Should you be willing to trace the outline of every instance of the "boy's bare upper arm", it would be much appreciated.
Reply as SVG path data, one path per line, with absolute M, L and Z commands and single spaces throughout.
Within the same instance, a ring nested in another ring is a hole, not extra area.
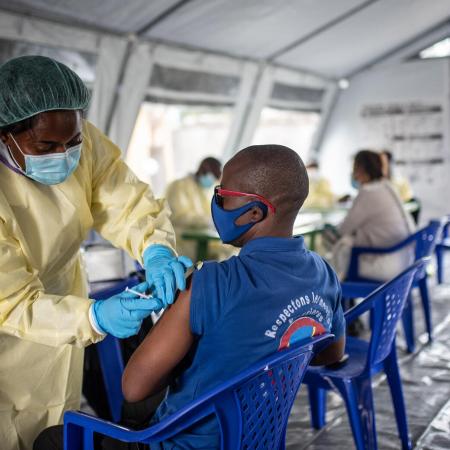
M 344 355 L 344 352 L 346 339 L 344 334 L 337 340 L 333 342 L 324 349 L 313 358 L 310 365 L 330 365 L 339 362 Z
M 163 315 L 134 353 L 126 366 L 122 380 L 122 387 L 125 398 L 129 401 L 138 401 L 161 390 L 168 384 L 172 372 L 186 355 L 194 342 L 194 337 L 190 328 L 191 277 L 188 281 L 187 289 L 179 294 L 176 301 Z

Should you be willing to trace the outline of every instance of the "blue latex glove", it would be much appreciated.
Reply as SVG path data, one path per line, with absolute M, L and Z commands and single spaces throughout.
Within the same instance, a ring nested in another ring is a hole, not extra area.
M 157 298 L 147 299 L 140 298 L 135 294 L 128 292 L 123 292 L 113 296 L 108 299 L 95 301 L 92 307 L 92 315 L 99 329 L 118 338 L 125 338 L 137 334 L 142 324 L 143 319 L 147 317 L 154 311 L 162 309 L 162 304 Z M 145 282 L 133 287 L 134 290 L 143 293 L 148 289 L 148 284 Z
M 168 247 L 159 244 L 155 244 L 148 247 L 143 254 L 143 261 L 146 274 L 146 279 L 150 287 L 156 291 L 156 297 L 164 303 L 164 307 L 173 303 L 176 289 L 182 290 L 186 289 L 185 272 L 187 268 L 192 267 L 193 263 L 188 257 L 184 256 L 176 257 Z

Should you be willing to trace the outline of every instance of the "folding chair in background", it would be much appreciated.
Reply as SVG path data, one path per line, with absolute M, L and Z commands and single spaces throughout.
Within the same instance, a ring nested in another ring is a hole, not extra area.
M 414 261 L 429 257 L 433 254 L 444 224 L 442 220 L 433 220 L 425 227 L 419 230 L 401 242 L 391 247 L 385 248 L 355 247 L 352 250 L 351 259 L 347 278 L 342 285 L 343 289 L 346 293 L 345 298 L 351 298 L 364 297 L 368 295 L 376 288 L 383 284 L 383 281 L 372 280 L 363 278 L 359 274 L 359 257 L 366 254 L 379 255 L 389 255 L 404 249 L 410 248 L 414 248 Z M 413 288 L 419 287 L 425 319 L 426 330 L 430 341 L 432 341 L 431 302 L 428 287 L 428 275 L 425 265 L 417 274 L 413 283 Z M 415 337 L 413 315 L 413 305 L 412 300 L 410 297 L 405 306 L 402 320 L 407 348 L 408 352 L 412 353 L 415 349 Z
M 386 374 L 393 401 L 397 426 L 403 449 L 411 449 L 411 442 L 408 435 L 407 419 L 397 359 L 395 340 L 397 324 L 401 317 L 416 275 L 424 270 L 430 258 L 423 258 L 391 281 L 386 283 L 377 289 L 360 303 L 345 313 L 346 322 L 350 323 L 365 313 L 370 312 L 372 325 L 370 342 L 347 336 L 346 349 L 349 358 L 336 368 L 321 367 L 309 367 L 303 381 L 308 387 L 312 426 L 318 430 L 325 425 L 326 401 L 326 392 L 331 389 L 337 390 L 344 399 L 357 450 L 377 450 L 375 415 L 371 382 L 374 375 L 382 371 Z

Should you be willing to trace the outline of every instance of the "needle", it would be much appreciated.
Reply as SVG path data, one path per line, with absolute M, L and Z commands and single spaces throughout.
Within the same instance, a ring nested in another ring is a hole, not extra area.
M 152 298 L 152 296 L 151 295 L 147 295 L 139 292 L 128 287 L 126 287 L 125 292 L 129 292 L 138 296 L 141 298 L 148 299 Z

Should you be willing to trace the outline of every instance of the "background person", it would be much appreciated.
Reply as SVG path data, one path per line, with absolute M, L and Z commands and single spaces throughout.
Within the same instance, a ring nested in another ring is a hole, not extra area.
M 193 260 L 196 259 L 196 242 L 191 240 L 185 240 L 182 236 L 186 230 L 208 228 L 212 228 L 212 223 L 210 203 L 213 192 L 213 188 L 219 181 L 222 171 L 222 165 L 220 161 L 212 157 L 208 157 L 201 161 L 196 173 L 187 175 L 186 177 L 173 181 L 167 188 L 165 197 L 172 212 L 171 221 L 174 227 L 176 235 L 177 248 L 178 252 L 188 256 Z M 220 253 L 224 250 L 223 246 L 216 243 L 210 242 L 208 258 L 220 259 Z
M 384 150 L 380 152 L 381 157 L 382 167 L 383 176 L 390 181 L 396 189 L 400 197 L 403 202 L 407 202 L 413 199 L 413 192 L 410 184 L 407 178 L 398 175 L 393 173 L 393 155 L 389 150 Z
M 377 153 L 369 150 L 362 150 L 357 153 L 354 159 L 352 178 L 352 186 L 358 190 L 358 194 L 343 222 L 337 228 L 338 241 L 334 246 L 332 260 L 334 266 L 341 278 L 346 276 L 352 247 L 388 247 L 401 241 L 414 232 L 414 225 L 409 214 L 405 210 L 397 192 L 390 182 L 383 177 L 381 156 Z M 411 262 L 411 253 L 408 248 L 395 254 L 386 255 L 364 255 L 360 257 L 359 265 L 360 269 L 360 276 L 370 279 L 381 280 L 389 280 L 406 268 Z
M 335 202 L 335 197 L 332 191 L 331 186 L 328 180 L 320 174 L 318 161 L 311 161 L 306 167 L 308 173 L 309 183 L 309 194 L 303 206 L 304 209 L 310 208 L 325 209 L 329 209 L 333 207 Z
M 27 56 L 10 60 L 0 67 L 0 349 L 0 437 L 2 450 L 29 450 L 39 431 L 50 425 L 59 424 L 66 409 L 79 409 L 83 366 L 83 347 L 100 340 L 109 332 L 118 338 L 136 334 L 143 320 L 153 310 L 173 301 L 176 285 L 185 288 L 184 273 L 188 260 L 176 257 L 173 251 L 174 235 L 165 201 L 154 198 L 149 186 L 139 181 L 122 160 L 120 149 L 90 123 L 82 119 L 82 112 L 89 104 L 89 91 L 78 76 L 66 66 L 49 58 L 38 56 Z M 79 248 L 91 228 L 141 262 L 146 270 L 147 282 L 135 288 L 143 292 L 150 286 L 159 299 L 151 301 L 138 299 L 136 295 L 120 294 L 107 300 L 94 302 L 88 298 L 86 277 L 81 262 Z
M 416 225 L 419 223 L 419 220 L 421 208 L 421 203 L 419 199 L 415 198 L 410 184 L 407 178 L 394 173 L 393 172 L 393 166 L 394 162 L 392 153 L 388 150 L 384 150 L 380 153 L 381 157 L 383 170 L 383 176 L 391 182 L 397 191 L 401 199 L 405 203 L 412 203 L 415 208 L 409 211 Z
M 240 255 L 223 262 L 208 262 L 193 274 L 188 290 L 180 294 L 174 305 L 168 309 L 131 358 L 124 372 L 122 383 L 125 397 L 132 401 L 139 401 L 156 394 L 169 385 L 167 394 L 155 414 L 154 421 L 163 419 L 194 399 L 227 380 L 257 361 L 289 346 L 328 330 L 335 335 L 335 340 L 313 360 L 317 364 L 332 364 L 342 357 L 345 344 L 345 325 L 341 303 L 340 285 L 334 272 L 318 255 L 305 249 L 303 238 L 292 238 L 293 224 L 300 208 L 308 193 L 308 179 L 305 168 L 298 154 L 289 148 L 277 145 L 250 146 L 235 155 L 225 166 L 221 185 L 216 190 L 212 204 L 212 213 L 217 230 L 223 241 L 242 248 Z M 211 416 L 166 442 L 150 447 L 169 449 L 217 449 L 221 447 L 217 421 Z M 62 450 L 62 427 L 46 430 L 37 440 L 35 450 Z M 103 450 L 134 450 L 137 445 L 107 439 L 103 440 Z M 153 412 L 149 406 L 146 418 L 140 426 L 147 426 Z

